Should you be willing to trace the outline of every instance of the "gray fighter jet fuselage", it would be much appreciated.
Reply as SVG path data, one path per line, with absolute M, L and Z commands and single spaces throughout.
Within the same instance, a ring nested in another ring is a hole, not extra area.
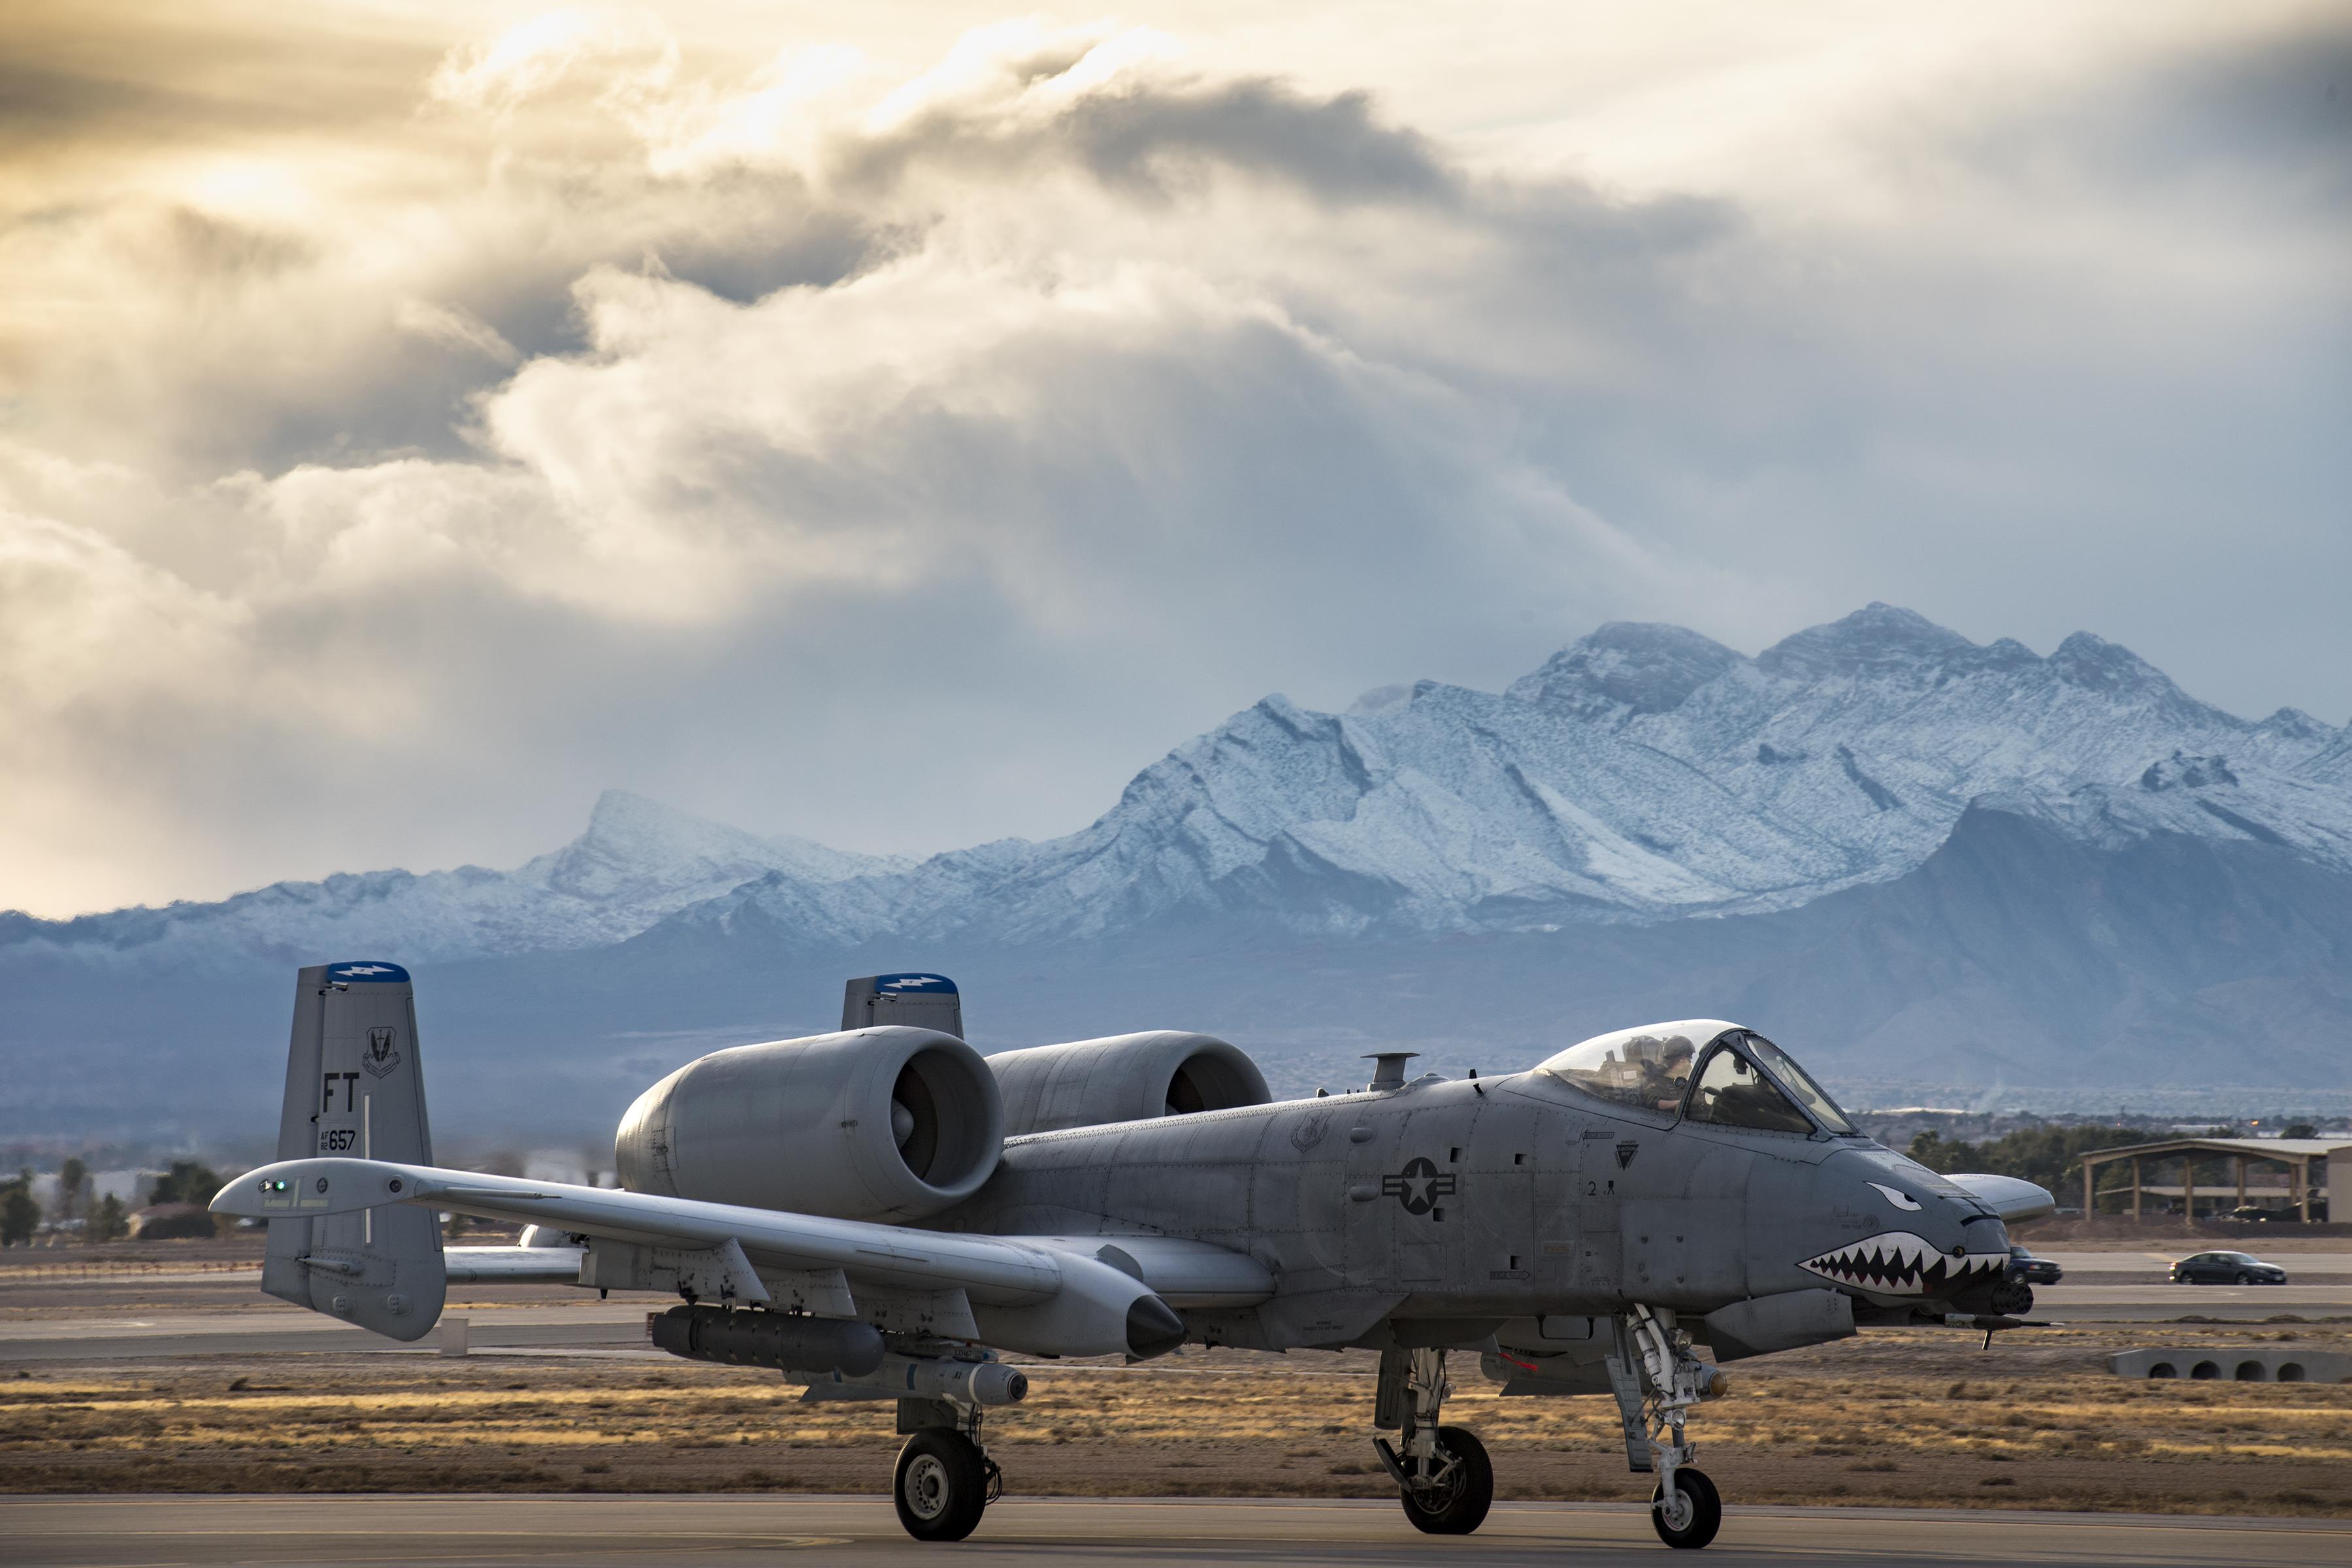
M 1936 1261 L 1979 1290 L 1953 1309 L 1985 1311 L 2009 1241 L 2000 1217 L 1969 1192 L 1863 1137 L 1711 1126 L 1664 1110 L 1610 1110 L 1538 1071 L 1482 1079 L 1419 1079 L 1393 1088 L 1009 1139 L 997 1173 L 975 1198 L 926 1222 L 927 1228 L 1000 1234 L 1116 1235 L 1139 1229 L 1212 1243 L 1260 1259 L 1278 1281 L 1270 1309 L 1186 1314 L 1197 1338 L 1243 1348 L 1281 1350 L 1358 1338 L 1386 1319 L 1500 1321 L 1549 1315 L 1609 1316 L 1637 1301 L 1699 1316 L 1749 1299 L 1824 1288 L 1832 1281 L 1822 1260 L 1882 1236 L 1915 1237 L 1933 1257 L 1909 1280 L 1888 1269 L 1873 1294 L 1895 1300 L 1931 1300 L 1920 1288 Z
M 979 1057 L 964 1041 L 953 984 L 931 973 L 851 981 L 841 1033 L 732 1048 L 691 1061 L 640 1095 L 615 1138 L 623 1191 L 448 1170 L 432 1163 L 408 974 L 394 963 L 346 963 L 301 972 L 277 1162 L 223 1188 L 213 1207 L 270 1222 L 265 1290 L 404 1340 L 429 1331 L 449 1280 L 538 1279 L 683 1299 L 648 1324 L 656 1345 L 690 1358 L 774 1369 L 807 1386 L 806 1399 L 893 1399 L 904 1434 L 893 1500 L 909 1532 L 938 1541 L 968 1535 L 1002 1483 L 980 1440 L 986 1410 L 1022 1399 L 1026 1377 L 996 1354 L 1153 1356 L 1187 1342 L 1257 1351 L 1377 1350 L 1374 1447 L 1414 1526 L 1439 1534 L 1475 1530 L 1492 1500 L 1493 1470 L 1475 1433 L 1442 1423 L 1451 1352 L 1471 1352 L 1506 1395 L 1613 1395 L 1632 1468 L 1657 1475 L 1653 1522 L 1672 1546 L 1705 1546 L 1722 1517 L 1714 1484 L 1693 1465 L 1686 1415 L 1728 1386 L 1722 1363 L 1843 1338 L 1874 1323 L 2019 1327 L 2032 1293 L 2010 1277 L 2006 1219 L 2049 1212 L 2049 1194 L 2005 1177 L 1939 1175 L 1862 1137 L 1828 1096 L 1772 1041 L 1724 1020 L 1687 1020 L 1598 1037 L 1503 1078 L 1406 1078 L 1404 1053 L 1384 1055 L 1366 1089 L 1275 1102 L 1254 1062 L 1223 1040 L 1164 1031 Z M 444 1248 L 430 1216 L 438 1208 L 531 1226 L 520 1247 Z

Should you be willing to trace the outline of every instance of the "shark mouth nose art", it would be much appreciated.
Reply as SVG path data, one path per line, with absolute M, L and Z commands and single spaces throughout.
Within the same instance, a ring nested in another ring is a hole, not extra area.
M 1884 1294 L 1936 1296 L 1976 1279 L 1999 1274 L 2010 1260 L 2007 1253 L 1972 1253 L 1956 1257 L 1946 1254 L 1916 1234 L 1889 1230 L 1807 1260 L 1801 1267 L 1834 1282 Z

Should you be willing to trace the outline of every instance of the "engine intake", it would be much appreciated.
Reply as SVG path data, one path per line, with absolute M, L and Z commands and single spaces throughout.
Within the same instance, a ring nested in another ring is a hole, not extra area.
M 1151 1031 L 1005 1052 L 985 1058 L 1003 1093 L 1007 1136 L 1267 1103 L 1272 1099 L 1264 1075 L 1248 1056 L 1224 1040 L 1204 1035 L 1175 1031 Z
M 909 1026 L 882 1027 L 735 1047 L 708 1055 L 669 1075 L 640 1096 L 620 1123 L 614 1152 L 621 1184 L 631 1191 L 852 1219 L 919 1219 L 968 1198 L 992 1176 L 1001 1153 L 1004 1121 L 999 1082 L 979 1053 L 954 1037 Z

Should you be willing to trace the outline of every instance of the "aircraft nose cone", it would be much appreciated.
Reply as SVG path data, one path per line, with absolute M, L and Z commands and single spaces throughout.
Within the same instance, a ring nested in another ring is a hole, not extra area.
M 1163 1300 L 1152 1294 L 1139 1297 L 1128 1309 L 1126 1334 L 1130 1353 L 1139 1360 L 1152 1358 L 1178 1348 L 1184 1341 L 1186 1330 L 1181 1317 Z

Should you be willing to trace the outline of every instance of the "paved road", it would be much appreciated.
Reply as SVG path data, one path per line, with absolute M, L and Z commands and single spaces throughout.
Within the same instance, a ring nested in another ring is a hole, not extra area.
M 2124 1274 L 2162 1276 L 2175 1260 L 2197 1252 L 2214 1250 L 2243 1250 L 2285 1268 L 2294 1279 L 2327 1277 L 2333 1281 L 2352 1279 L 2352 1252 L 2267 1251 L 2258 1241 L 2242 1244 L 2210 1244 L 2200 1237 L 2179 1237 L 2143 1249 L 2128 1251 L 2044 1251 L 2038 1254 L 2060 1264 L 2069 1277 Z
M 1634 1557 L 1731 1565 L 1835 1563 L 1859 1568 L 1883 1564 L 2340 1564 L 2352 1560 L 2352 1522 L 1953 1510 L 1731 1509 L 1717 1542 L 1702 1558 L 1677 1558 L 1656 1541 L 1642 1510 L 1619 1505 L 1500 1504 L 1477 1535 L 1456 1540 L 1416 1535 L 1392 1504 L 1347 1501 L 1011 1500 L 995 1507 L 970 1542 L 950 1550 L 908 1541 L 883 1500 L 834 1498 L 342 1497 L 236 1498 L 172 1497 L 0 1500 L 0 1556 L 19 1566 L 296 1564 L 701 1564 L 727 1555 L 887 1565 L 1052 1561 L 1059 1568 L 1100 1568 L 1140 1563 L 1346 1564 L 1620 1563 Z

